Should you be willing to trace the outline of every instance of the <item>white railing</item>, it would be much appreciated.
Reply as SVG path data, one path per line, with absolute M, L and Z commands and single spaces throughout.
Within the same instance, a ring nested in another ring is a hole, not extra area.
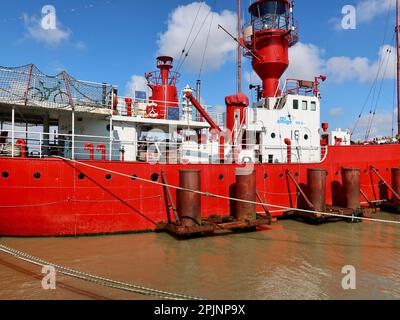
M 2 133 L 7 132 L 8 136 L 0 140 L 0 157 L 22 157 L 25 152 L 27 158 L 42 158 L 52 156 L 61 156 L 67 158 L 82 160 L 127 161 L 173 163 L 220 163 L 221 150 L 224 150 L 224 163 L 243 162 L 242 158 L 250 158 L 251 162 L 259 163 L 262 152 L 261 148 L 273 154 L 283 154 L 279 162 L 271 163 L 287 163 L 287 146 L 262 146 L 254 144 L 246 144 L 234 146 L 227 144 L 221 145 L 217 142 L 207 140 L 204 144 L 200 144 L 195 141 L 153 141 L 149 140 L 137 141 L 118 140 L 112 137 L 89 135 L 77 135 L 55 133 L 49 134 L 38 132 L 29 132 L 22 130 L 3 130 Z M 325 161 L 328 154 L 328 146 L 322 154 L 320 147 L 293 146 L 291 153 L 292 163 L 317 163 Z M 314 159 L 322 160 L 311 162 L 306 158 L 298 155 L 306 154 Z M 269 159 L 262 157 L 262 163 L 268 163 Z M 325 156 L 321 159 L 323 153 Z

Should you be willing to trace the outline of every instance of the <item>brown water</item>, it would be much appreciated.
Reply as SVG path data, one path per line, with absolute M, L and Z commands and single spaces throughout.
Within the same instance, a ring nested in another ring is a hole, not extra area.
M 0 238 L 1 243 L 58 264 L 117 280 L 131 282 L 154 288 L 213 299 L 400 299 L 400 225 L 373 223 L 352 224 L 344 222 L 315 226 L 293 221 L 282 221 L 261 232 L 178 241 L 167 234 L 144 234 L 74 238 L 48 238 L 32 239 Z M 149 299 L 147 297 L 97 286 L 61 275 L 57 275 L 57 289 L 48 291 L 42 290 L 41 283 L 42 275 L 39 268 L 0 253 L 0 299 Z M 344 276 L 341 272 L 344 265 L 353 265 L 357 271 L 357 289 L 348 291 L 342 289 L 341 283 Z M 379 213 L 380 218 L 400 221 L 400 216 Z

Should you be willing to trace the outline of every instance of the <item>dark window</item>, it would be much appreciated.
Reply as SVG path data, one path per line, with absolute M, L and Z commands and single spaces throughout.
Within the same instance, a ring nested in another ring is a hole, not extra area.
M 268 158 L 268 163 L 272 164 L 273 162 L 273 155 L 269 155 Z
M 151 180 L 154 182 L 158 181 L 159 179 L 159 174 L 157 173 L 153 173 L 151 176 Z
M 299 108 L 299 101 L 297 100 L 293 100 L 293 108 L 294 110 L 298 110 Z
M 310 137 L 306 134 L 304 137 L 305 140 L 308 140 L 309 138 Z
M 223 180 L 224 179 L 224 175 L 222 174 L 219 175 L 219 180 Z
M 78 176 L 78 179 L 81 180 L 85 179 L 85 175 L 82 173 L 81 172 Z
M 108 174 L 105 176 L 106 180 L 111 180 L 112 179 L 112 175 L 110 174 Z
M 311 111 L 316 111 L 317 110 L 317 106 L 316 102 L 312 101 L 311 104 Z
M 286 5 L 284 1 L 269 1 L 267 2 L 262 2 L 254 5 L 250 7 L 250 12 L 252 16 L 257 17 L 261 17 L 267 15 L 282 15 L 286 13 Z
M 268 174 L 266 172 L 264 175 L 264 179 L 267 179 L 268 178 Z
M 272 133 L 271 136 L 272 139 L 275 139 L 276 138 L 276 134 L 274 133 Z
M 39 172 L 35 172 L 33 176 L 35 179 L 40 179 L 41 178 L 41 174 Z
M 5 171 L 3 172 L 2 173 L 2 177 L 6 179 L 9 177 L 9 172 Z

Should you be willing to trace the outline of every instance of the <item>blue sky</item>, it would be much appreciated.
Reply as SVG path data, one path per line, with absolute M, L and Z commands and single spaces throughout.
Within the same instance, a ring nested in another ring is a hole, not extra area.
M 193 21 L 200 4 L 193 1 L 175 0 L 134 1 L 120 0 L 80 0 L 58 1 L 15 0 L 3 1 L 0 16 L 0 39 L 2 46 L 0 53 L 0 66 L 16 66 L 34 63 L 46 73 L 54 74 L 64 69 L 79 79 L 117 84 L 124 95 L 127 84 L 133 75 L 142 76 L 145 72 L 153 70 L 156 54 L 174 52 L 181 47 L 189 32 L 188 21 Z M 389 22 L 387 18 L 389 5 L 395 0 L 347 0 L 343 1 L 297 0 L 295 4 L 295 15 L 299 25 L 300 43 L 292 56 L 292 72 L 310 77 L 314 71 L 328 74 L 328 81 L 322 85 L 322 121 L 328 121 L 332 127 L 350 128 L 358 115 L 371 87 L 379 60 L 379 51 L 382 45 L 390 45 L 394 31 L 395 9 L 391 8 Z M 215 27 L 219 20 L 229 28 L 234 28 L 234 13 L 236 9 L 236 0 L 207 0 L 202 8 L 206 14 L 209 5 L 215 14 L 208 50 L 209 54 L 204 64 L 202 97 L 207 104 L 223 105 L 225 96 L 236 92 L 234 49 L 230 39 Z M 375 119 L 376 133 L 389 134 L 391 130 L 393 99 L 393 61 L 383 54 L 385 67 L 387 61 L 391 70 L 386 73 L 381 96 L 377 104 L 378 113 Z M 182 75 L 178 88 L 182 88 L 188 83 L 194 86 L 199 72 L 199 55 L 204 47 L 204 40 L 194 47 L 181 71 Z M 46 41 L 37 29 L 42 7 L 49 4 L 56 8 L 58 28 L 62 31 Z M 357 9 L 357 30 L 342 30 L 336 26 L 342 17 L 341 11 L 344 5 L 354 5 Z M 178 13 L 184 14 L 183 21 L 187 25 L 182 29 L 176 28 L 180 18 Z M 201 33 L 206 35 L 212 19 L 208 19 Z M 366 118 L 361 122 L 360 134 L 365 132 Z M 376 104 L 369 100 L 365 114 Z M 177 20 L 173 21 L 169 18 L 175 11 Z M 249 71 L 249 62 L 245 60 L 245 71 Z M 243 7 L 247 6 L 250 0 L 243 0 Z M 180 11 L 176 11 L 177 6 L 182 6 Z M 244 88 L 249 85 L 244 79 Z M 386 26 L 388 30 L 384 41 Z

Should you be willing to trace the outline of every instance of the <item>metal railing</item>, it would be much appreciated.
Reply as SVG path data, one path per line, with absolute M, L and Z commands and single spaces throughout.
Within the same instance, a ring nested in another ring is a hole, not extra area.
M 84 107 L 104 109 L 112 109 L 114 96 L 117 89 L 116 86 L 104 83 L 97 83 L 77 80 L 64 71 L 55 76 L 50 76 L 43 73 L 34 65 L 27 65 L 20 67 L 0 67 L 0 103 L 8 104 L 38 106 L 52 108 Z
M 184 111 L 185 104 L 181 101 L 175 102 L 144 99 L 135 99 L 128 97 L 119 97 L 115 115 L 127 117 L 136 117 L 148 119 L 180 120 L 186 115 Z M 211 111 L 215 107 L 208 105 L 202 106 L 214 121 L 222 127 L 224 127 L 223 114 Z M 205 120 L 198 112 L 195 107 L 191 106 L 191 110 L 188 118 L 192 121 L 201 122 L 205 122 Z M 171 107 L 171 105 L 176 105 L 176 107 Z M 166 108 L 165 105 L 169 105 Z
M 21 130 L 15 130 L 11 137 L 4 137 L 4 141 L 0 141 L 0 157 L 12 157 L 43 158 L 51 156 L 61 156 L 69 159 L 86 160 L 121 161 L 160 163 L 221 163 L 220 151 L 224 149 L 224 163 L 243 163 L 248 158 L 254 163 L 287 163 L 287 154 L 288 150 L 286 146 L 262 146 L 255 144 L 242 144 L 237 146 L 228 144 L 221 145 L 208 139 L 200 143 L 194 139 L 182 141 L 152 140 L 121 140 L 109 137 L 90 135 L 75 135 L 54 133 L 50 134 L 39 132 L 28 132 Z M 328 150 L 328 146 L 324 150 L 320 147 L 293 146 L 291 150 L 291 157 L 294 163 L 319 163 L 319 161 L 310 162 L 303 154 L 308 154 L 309 158 L 325 160 Z M 274 155 L 274 159 L 279 158 L 281 160 L 271 162 L 265 157 L 260 161 L 261 148 Z M 1 131 L 11 133 L 10 129 Z

